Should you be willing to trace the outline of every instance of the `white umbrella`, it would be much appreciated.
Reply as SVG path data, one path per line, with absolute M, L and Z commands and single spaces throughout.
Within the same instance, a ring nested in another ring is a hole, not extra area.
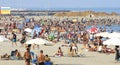
M 107 37 L 112 33 L 105 32 L 101 32 L 94 35 L 97 36 Z
M 0 42 L 8 41 L 10 40 L 4 37 L 5 36 L 0 36 Z
M 112 38 L 110 39 L 109 39 L 103 42 L 104 45 L 120 45 L 120 39 L 116 38 Z
M 111 33 L 108 37 L 111 38 L 120 38 L 120 33 L 116 32 Z
M 25 44 L 35 44 L 39 45 L 46 44 L 52 44 L 52 42 L 50 42 L 44 39 L 40 38 L 35 38 L 37 39 L 32 39 L 26 42 Z
M 32 29 L 28 28 L 27 27 L 24 31 L 31 33 L 32 31 Z

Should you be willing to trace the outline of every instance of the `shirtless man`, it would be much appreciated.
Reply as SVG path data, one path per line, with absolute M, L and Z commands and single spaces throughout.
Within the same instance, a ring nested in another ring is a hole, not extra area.
M 82 36 L 82 45 L 83 43 L 85 50 L 87 48 L 88 40 L 89 42 L 89 37 L 88 33 L 84 32 Z
M 25 53 L 24 54 L 25 61 L 26 65 L 30 65 L 31 55 L 30 50 L 31 49 L 27 48 Z
M 44 65 L 45 57 L 43 53 L 43 50 L 40 50 L 40 53 L 38 57 L 38 61 L 39 65 Z

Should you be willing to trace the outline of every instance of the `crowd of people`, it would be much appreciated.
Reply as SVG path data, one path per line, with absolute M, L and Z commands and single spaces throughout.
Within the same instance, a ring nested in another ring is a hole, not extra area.
M 19 41 L 23 46 L 26 41 L 27 41 L 27 32 L 26 32 L 23 30 L 27 28 L 34 29 L 34 26 L 38 26 L 41 30 L 38 32 L 36 31 L 35 30 L 31 36 L 30 34 L 31 38 L 31 39 L 40 38 L 42 38 L 51 41 L 55 43 L 60 42 L 62 40 L 64 40 L 65 43 L 70 44 L 67 46 L 71 49 L 68 50 L 71 52 L 71 56 L 73 56 L 78 53 L 78 48 L 77 43 L 79 44 L 83 44 L 83 48 L 88 50 L 89 51 L 97 51 L 101 53 L 115 53 L 115 50 L 110 48 L 106 48 L 108 47 L 101 42 L 103 42 L 102 37 L 95 37 L 94 34 L 96 33 L 89 33 L 86 28 L 87 24 L 88 25 L 96 26 L 97 24 L 101 24 L 103 25 L 107 23 L 112 23 L 117 22 L 118 25 L 120 22 L 117 18 L 103 18 L 95 19 L 93 18 L 88 20 L 84 18 L 78 19 L 78 22 L 75 22 L 71 20 L 75 18 L 62 18 L 62 20 L 59 18 L 54 18 L 56 17 L 50 18 L 41 17 L 37 20 L 34 18 L 33 17 L 28 20 L 27 21 L 27 17 L 21 16 L 22 17 L 8 16 L 9 17 L 0 16 L 0 27 L 3 27 L 3 30 L 0 30 L 0 34 L 4 34 L 6 38 L 9 32 L 13 33 L 12 34 L 12 37 L 10 39 L 12 42 L 12 46 L 17 46 L 16 42 Z M 50 58 L 46 55 L 43 54 L 43 50 L 41 50 L 39 55 L 37 56 L 35 56 L 36 54 L 30 52 L 30 48 L 27 48 L 26 52 L 24 53 L 24 57 L 26 65 L 30 65 L 30 61 L 33 60 L 33 64 L 36 64 L 37 61 L 37 64 L 42 65 L 49 63 L 51 63 L 50 60 Z M 64 56 L 64 52 L 63 54 L 61 47 L 59 47 L 57 52 L 56 52 L 54 56 Z M 21 58 L 20 55 L 20 53 L 16 53 L 19 51 L 17 50 L 14 51 L 16 52 L 15 55 L 10 59 L 15 58 L 16 58 L 16 56 Z M 104 27 L 105 28 L 100 27 L 98 32 L 105 32 L 108 30 Z M 22 36 L 22 38 L 20 39 L 17 38 L 17 34 L 21 34 Z M 112 28 L 111 30 L 110 28 L 110 32 L 113 32 Z

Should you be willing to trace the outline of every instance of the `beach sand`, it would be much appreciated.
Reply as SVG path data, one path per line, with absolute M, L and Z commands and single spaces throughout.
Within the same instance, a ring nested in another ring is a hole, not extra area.
M 37 48 L 33 50 L 32 48 L 31 51 L 33 51 L 37 54 L 39 54 L 39 50 L 41 49 L 44 51 L 44 54 L 48 54 L 50 56 L 51 60 L 54 64 L 55 65 L 120 65 L 120 63 L 114 63 L 114 55 L 116 54 L 109 54 L 111 55 L 95 52 L 89 52 L 84 50 L 82 51 L 84 54 L 84 56 L 80 57 L 68 57 L 67 55 L 68 51 L 68 47 L 61 47 L 65 56 L 63 57 L 52 57 L 55 53 L 57 50 L 59 46 L 61 46 L 62 43 L 60 42 L 58 43 L 53 46 L 46 46 L 42 45 L 41 44 L 40 49 L 37 49 Z M 22 55 L 22 57 L 26 49 L 24 47 L 20 47 L 20 43 L 18 42 L 17 41 L 18 46 L 14 46 L 13 48 L 10 41 L 6 42 L 1 42 L 0 45 L 0 55 L 2 55 L 6 53 L 10 54 L 11 51 L 17 49 L 21 52 Z M 0 58 L 0 65 L 25 65 L 25 64 L 24 60 L 1 60 Z M 80 44 L 78 44 L 79 49 L 83 48 L 82 47 L 82 45 Z
M 53 46 L 47 46 L 41 45 L 39 49 L 36 48 L 35 50 L 31 49 L 31 51 L 33 51 L 38 55 L 40 50 L 42 49 L 43 50 L 45 55 L 48 54 L 50 56 L 51 60 L 52 61 L 54 65 L 120 65 L 120 63 L 113 63 L 116 61 L 114 60 L 115 54 L 109 54 L 111 55 L 95 52 L 90 52 L 83 50 L 84 56 L 82 57 L 68 57 L 67 55 L 68 51 L 68 47 L 62 47 L 63 52 L 65 56 L 63 57 L 52 57 L 55 53 L 57 50 L 60 45 L 61 47 L 62 42 L 59 42 L 57 43 Z M 0 42 L 0 55 L 2 55 L 6 53 L 10 54 L 11 51 L 17 49 L 19 50 L 22 56 L 23 56 L 24 52 L 25 52 L 26 48 L 20 46 L 20 42 L 17 42 L 18 46 L 16 46 L 12 47 L 12 42 L 10 41 L 6 41 L 8 42 Z M 25 65 L 25 61 L 23 60 L 1 60 L 0 58 L 0 65 Z M 68 17 L 57 17 L 58 20 L 61 19 L 61 21 L 67 18 Z M 78 18 L 78 21 L 80 21 L 82 17 L 72 17 L 74 18 Z M 36 20 L 38 20 L 44 17 L 35 17 Z M 80 43 L 78 46 L 79 50 L 80 48 L 81 50 L 82 46 Z M 119 15 L 118 17 L 113 17 L 111 18 L 119 19 Z M 16 36 L 19 38 L 21 38 L 21 36 L 19 35 Z M 97 19 L 101 18 L 99 19 L 103 18 L 104 20 L 104 17 L 100 17 Z M 53 19 L 55 17 L 54 15 Z M 45 21 L 47 19 L 46 17 Z M 105 18 L 107 18 L 106 16 Z M 72 19 L 71 17 L 70 19 Z M 51 17 L 50 18 L 51 20 Z

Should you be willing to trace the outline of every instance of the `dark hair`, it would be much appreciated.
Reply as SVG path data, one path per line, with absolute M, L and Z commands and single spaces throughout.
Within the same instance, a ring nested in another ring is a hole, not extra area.
M 30 51 L 30 48 L 25 49 L 28 51 Z
M 48 57 L 47 53 L 45 56 Z
M 61 47 L 58 48 L 61 49 Z
M 43 53 L 43 50 L 40 50 L 40 53 Z
M 29 49 L 31 46 L 31 44 L 28 44 Z
M 115 47 L 118 48 L 120 47 L 116 45 Z

